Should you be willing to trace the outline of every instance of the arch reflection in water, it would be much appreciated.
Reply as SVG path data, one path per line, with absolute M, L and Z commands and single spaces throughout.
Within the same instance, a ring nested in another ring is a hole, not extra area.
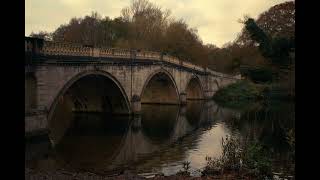
M 178 119 L 179 113 L 179 106 L 171 105 L 157 105 L 143 104 L 142 107 L 142 113 L 141 117 L 142 121 L 141 120 L 143 134 L 148 137 L 149 137 L 149 139 L 155 143 L 163 143 L 169 140 L 173 133 L 174 128 Z
M 192 135 L 184 148 L 179 147 L 180 140 L 196 129 L 204 125 L 209 126 L 214 122 L 214 113 L 215 104 L 211 102 L 197 102 L 204 105 L 203 106 L 202 110 L 194 110 L 191 108 L 197 105 L 188 107 L 190 111 L 194 112 L 198 111 L 199 115 L 191 117 L 196 119 L 190 121 L 198 123 L 191 124 L 186 117 L 187 111 L 187 106 L 157 105 L 143 105 L 142 110 L 142 115 L 138 117 L 131 123 L 131 127 L 127 132 L 126 137 L 120 151 L 113 162 L 118 162 L 135 163 L 135 167 L 143 169 L 147 169 L 159 166 L 163 163 L 182 161 L 185 157 L 186 150 L 190 148 L 195 148 L 197 140 L 200 134 L 196 134 Z M 167 149 L 172 146 L 179 149 L 171 150 Z M 163 159 L 163 161 L 159 162 L 159 158 Z M 174 145 L 178 143 L 178 146 Z
M 186 122 L 184 116 L 181 116 L 180 113 L 179 106 L 167 105 L 151 105 L 143 105 L 142 110 L 141 116 L 136 116 L 132 122 L 131 121 L 131 126 L 126 135 L 123 145 L 115 158 L 113 162 L 123 162 L 127 164 L 134 163 L 141 163 L 143 159 L 148 159 L 154 155 L 153 153 L 158 152 L 165 147 L 170 144 L 175 142 L 177 138 L 186 133 L 182 131 L 181 125 Z
M 143 105 L 141 116 L 135 116 L 132 120 L 124 116 L 114 116 L 110 117 L 104 114 L 98 113 L 76 113 L 69 128 L 50 156 L 55 162 L 55 167 L 65 169 L 82 170 L 94 172 L 100 172 L 113 171 L 119 169 L 125 169 L 128 165 L 138 171 L 146 172 L 150 172 L 156 169 L 161 172 L 164 166 L 166 167 L 178 164 L 190 158 L 190 152 L 194 151 L 199 152 L 196 159 L 206 159 L 202 156 L 208 152 L 201 152 L 203 137 L 203 133 L 216 122 L 215 115 L 219 114 L 223 115 L 222 109 L 217 108 L 213 102 L 207 102 L 198 102 L 181 107 L 172 105 Z M 170 173 L 174 173 L 177 168 L 171 168 Z M 189 112 L 197 114 L 197 116 L 187 115 Z M 197 107 L 197 103 L 201 104 L 202 109 Z M 37 167 L 44 168 L 43 163 Z M 221 136 L 215 138 L 221 139 Z
M 70 80 L 71 82 L 66 85 L 61 91 L 57 97 L 56 100 L 51 109 L 48 117 L 49 119 L 48 126 L 50 130 L 50 138 L 53 144 L 58 144 L 60 140 L 71 125 L 74 118 L 74 113 L 83 112 L 89 113 L 96 112 L 112 114 L 128 114 L 129 110 L 126 96 L 118 85 L 116 81 L 112 77 L 107 74 L 91 74 L 87 75 L 84 75 L 79 78 L 75 77 L 75 80 Z
M 191 101 L 187 101 L 186 112 L 186 117 L 189 123 L 194 126 L 197 126 L 201 118 L 201 115 L 203 110 L 204 102 L 200 100 L 195 100 Z
M 130 121 L 128 116 L 107 117 L 109 115 L 94 113 L 77 113 L 70 128 L 69 128 L 64 136 L 56 147 L 56 152 L 61 162 L 65 163 L 64 166 L 68 165 L 69 166 L 76 169 L 96 170 L 100 170 L 105 167 L 109 166 L 110 162 L 118 152 L 124 141 L 128 130 Z
M 68 131 L 57 146 L 56 150 L 61 159 L 67 164 L 73 168 L 102 170 L 107 168 L 109 170 L 121 167 L 140 160 L 141 158 L 145 158 L 173 143 L 193 130 L 198 126 L 190 124 L 185 115 L 186 107 L 182 107 L 171 105 L 143 105 L 143 110 L 141 116 L 135 117 L 132 121 L 124 118 L 112 119 L 98 114 L 78 113 Z M 198 119 L 202 116 L 199 114 Z

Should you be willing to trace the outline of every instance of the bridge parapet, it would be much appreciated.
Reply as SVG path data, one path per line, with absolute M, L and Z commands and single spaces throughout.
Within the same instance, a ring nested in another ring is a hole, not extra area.
M 113 49 L 113 53 L 114 51 L 113 55 L 116 56 L 128 58 L 132 57 L 131 56 L 131 51 L 126 49 Z M 107 55 L 106 57 L 108 57 Z
M 204 72 L 205 70 L 205 69 L 199 66 L 193 64 L 186 61 L 182 61 L 182 65 L 186 67 L 190 67 L 189 68 Z
M 242 79 L 241 74 L 235 75 L 234 76 L 225 74 L 218 72 L 212 70 L 208 68 L 207 68 L 204 70 L 208 73 L 218 77 L 229 79 L 233 79 L 240 80 Z
M 109 48 L 98 48 L 90 46 L 86 46 L 81 44 L 62 42 L 45 41 L 41 39 L 33 38 L 26 37 L 25 44 L 25 51 L 28 52 L 38 53 L 43 55 L 68 56 L 76 56 L 99 57 L 108 58 L 108 57 L 112 58 L 133 59 L 131 58 L 138 59 L 158 61 L 163 61 L 167 62 L 202 72 L 206 72 L 207 73 L 218 77 L 227 78 L 235 78 L 231 76 L 210 70 L 210 69 L 202 67 L 180 59 L 176 57 L 168 55 L 163 55 L 162 53 L 158 52 L 123 49 Z M 38 41 L 42 43 L 39 45 Z
M 136 57 L 136 58 L 141 59 L 148 59 L 157 60 L 161 60 L 161 54 L 159 52 L 143 51 L 132 51 L 132 53 L 135 53 Z
M 77 44 L 66 43 L 58 42 L 45 41 L 44 45 L 41 50 L 40 52 L 41 54 L 52 55 L 60 55 L 79 56 L 89 56 L 93 55 L 91 51 L 92 51 L 90 47 L 85 47 L 81 45 Z
M 176 57 L 168 55 L 163 55 L 159 52 L 145 51 L 141 51 L 125 49 L 107 48 L 98 48 L 87 46 L 80 44 L 63 42 L 43 41 L 43 44 L 37 53 L 44 55 L 53 55 L 60 56 L 58 55 L 69 56 L 81 56 L 104 57 L 116 57 L 127 58 L 129 59 L 134 57 L 134 58 L 138 59 L 151 60 L 164 61 L 189 68 L 204 72 L 206 70 L 199 66 L 186 61 L 181 60 Z M 29 52 L 33 49 L 35 45 L 31 43 L 30 38 L 25 41 L 25 52 Z
M 168 55 L 164 55 L 163 58 L 163 60 L 174 64 L 181 65 L 180 61 L 181 63 L 182 61 L 177 58 L 173 56 Z

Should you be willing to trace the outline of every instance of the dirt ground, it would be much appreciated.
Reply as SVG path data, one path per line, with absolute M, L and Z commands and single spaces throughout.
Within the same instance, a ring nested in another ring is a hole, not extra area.
M 244 179 L 249 180 L 255 178 L 245 177 L 240 177 L 238 174 L 230 173 L 222 175 L 211 176 L 197 177 L 186 176 L 178 175 L 167 176 L 159 175 L 153 175 L 146 177 L 145 177 L 135 174 L 128 172 L 124 172 L 123 174 L 107 175 L 100 175 L 92 173 L 87 172 L 79 173 L 73 173 L 65 171 L 52 171 L 54 172 L 42 171 L 40 172 L 25 168 L 25 179 L 28 180 L 57 180 L 55 179 L 62 180 L 102 180 L 106 179 L 111 180 L 146 180 L 144 179 L 153 180 L 160 180 L 164 179 L 175 180 L 180 180 L 184 179 L 191 180 L 215 180 L 222 179 L 226 180 L 231 179 Z

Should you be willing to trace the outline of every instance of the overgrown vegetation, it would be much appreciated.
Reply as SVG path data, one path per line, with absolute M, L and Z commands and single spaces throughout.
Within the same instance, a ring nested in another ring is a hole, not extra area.
M 213 98 L 219 105 L 225 106 L 230 108 L 241 109 L 245 109 L 251 106 L 256 103 L 266 104 L 270 104 L 271 102 L 278 101 L 291 101 L 294 96 L 289 93 L 287 87 L 280 83 L 270 83 L 258 84 L 253 82 L 249 80 L 242 80 L 227 86 L 218 90 L 215 94 Z
M 218 158 L 216 158 L 206 157 L 207 165 L 203 171 L 202 170 L 202 174 L 207 175 L 213 175 L 217 174 L 222 173 L 225 171 L 235 170 L 239 170 L 241 168 L 242 164 L 241 158 L 243 151 L 242 146 L 241 148 L 239 139 L 233 138 L 229 138 L 228 135 L 224 141 L 223 137 L 221 142 L 222 148 L 222 155 Z
M 258 86 L 253 83 L 247 80 L 243 80 L 227 86 L 218 90 L 213 97 L 216 102 L 224 106 L 237 108 L 238 107 L 243 107 L 252 103 L 260 99 L 263 99 L 264 91 L 264 86 Z
M 272 177 L 271 162 L 270 156 L 268 150 L 262 145 L 256 142 L 243 142 L 238 138 L 232 136 L 230 137 L 227 136 L 226 139 L 222 139 L 222 149 L 223 153 L 219 158 L 215 158 L 207 157 L 207 165 L 202 172 L 203 175 L 212 176 L 222 174 L 227 172 L 231 173 L 232 172 L 236 172 L 238 176 L 242 176 L 263 179 Z
M 276 175 L 283 178 L 290 179 L 294 178 L 295 170 L 295 107 L 293 104 L 283 101 L 270 101 L 270 103 L 258 106 L 252 109 L 244 110 L 239 118 L 233 118 L 225 122 L 234 129 L 238 129 L 234 136 L 228 137 L 224 140 L 222 140 L 222 147 L 223 153 L 221 157 L 215 159 L 207 158 L 207 166 L 204 170 L 204 173 L 211 174 L 229 174 L 232 172 L 238 176 L 249 176 L 253 179 L 263 179 L 266 177 L 271 177 Z M 230 172 L 227 171 L 228 167 L 232 167 Z M 225 159 L 232 159 L 230 160 L 223 160 Z M 223 164 L 224 161 L 226 165 Z
M 277 23 L 280 29 L 291 29 L 291 31 L 280 33 L 279 32 L 274 34 L 269 30 L 271 27 L 264 29 L 258 25 L 254 19 L 246 17 L 243 21 L 247 33 L 252 41 L 258 45 L 259 50 L 261 54 L 266 60 L 268 64 L 268 68 L 264 67 L 257 69 L 251 69 L 247 75 L 249 75 L 250 79 L 256 82 L 273 82 L 278 86 L 271 86 L 270 90 L 271 94 L 275 94 L 274 92 L 280 91 L 283 94 L 288 94 L 286 95 L 280 95 L 281 99 L 284 96 L 289 96 L 294 97 L 295 95 L 294 91 L 295 81 L 295 59 L 294 55 L 295 51 L 295 35 L 291 33 L 293 28 L 294 33 L 294 26 L 286 24 L 281 27 L 278 21 Z M 282 16 L 286 15 L 289 16 L 293 16 L 291 19 L 294 25 L 294 2 L 290 4 L 289 2 L 275 6 L 269 10 L 270 12 L 275 11 L 280 11 Z M 277 96 L 271 95 L 270 98 L 273 98 Z M 293 10 L 289 11 L 291 7 Z
M 182 165 L 183 165 L 183 169 L 178 172 L 177 175 L 184 176 L 190 176 L 190 162 L 188 161 L 184 161 Z

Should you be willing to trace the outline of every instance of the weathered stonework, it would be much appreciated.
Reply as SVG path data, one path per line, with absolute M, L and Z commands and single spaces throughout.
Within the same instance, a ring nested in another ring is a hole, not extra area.
M 58 103 L 71 86 L 80 79 L 92 75 L 97 75 L 102 76 L 112 81 L 121 92 L 128 110 L 128 114 L 134 113 L 139 114 L 142 100 L 158 103 L 173 103 L 169 101 L 176 97 L 179 104 L 187 104 L 188 92 L 194 94 L 192 98 L 205 99 L 211 98 L 218 88 L 234 82 L 242 77 L 231 77 L 211 70 L 207 68 L 203 68 L 170 56 L 164 56 L 156 52 L 149 52 L 113 49 L 104 49 L 85 47 L 79 45 L 61 44 L 53 42 L 46 42 L 41 46 L 37 46 L 36 51 L 34 51 L 32 39 L 26 39 L 26 58 L 28 62 L 25 68 L 32 69 L 31 76 L 26 77 L 26 87 L 31 87 L 26 89 L 26 95 L 35 97 L 26 97 L 26 113 L 29 107 L 33 107 L 36 111 L 40 109 L 46 109 L 45 114 L 34 116 L 26 116 L 25 120 L 26 124 L 25 133 L 41 129 L 46 129 L 51 118 Z M 160 91 L 156 91 L 160 86 L 163 80 L 161 76 L 165 77 L 167 86 L 173 88 L 172 93 L 160 93 L 166 92 L 166 88 Z M 154 100 L 155 94 L 146 99 L 144 93 L 156 93 L 157 100 Z M 194 81 L 191 86 L 189 81 Z M 188 86 L 192 87 L 198 88 L 188 88 Z M 33 91 L 37 93 L 29 93 Z
M 187 103 L 187 94 L 185 93 L 180 93 L 180 100 L 182 105 L 188 104 Z
M 48 131 L 47 126 L 47 118 L 45 113 L 38 113 L 36 114 L 30 114 L 25 116 L 25 134 L 28 136 L 38 135 L 44 133 Z
M 141 100 L 139 96 L 135 95 L 134 95 L 131 102 L 132 108 L 132 113 L 136 114 L 140 114 L 141 110 Z

